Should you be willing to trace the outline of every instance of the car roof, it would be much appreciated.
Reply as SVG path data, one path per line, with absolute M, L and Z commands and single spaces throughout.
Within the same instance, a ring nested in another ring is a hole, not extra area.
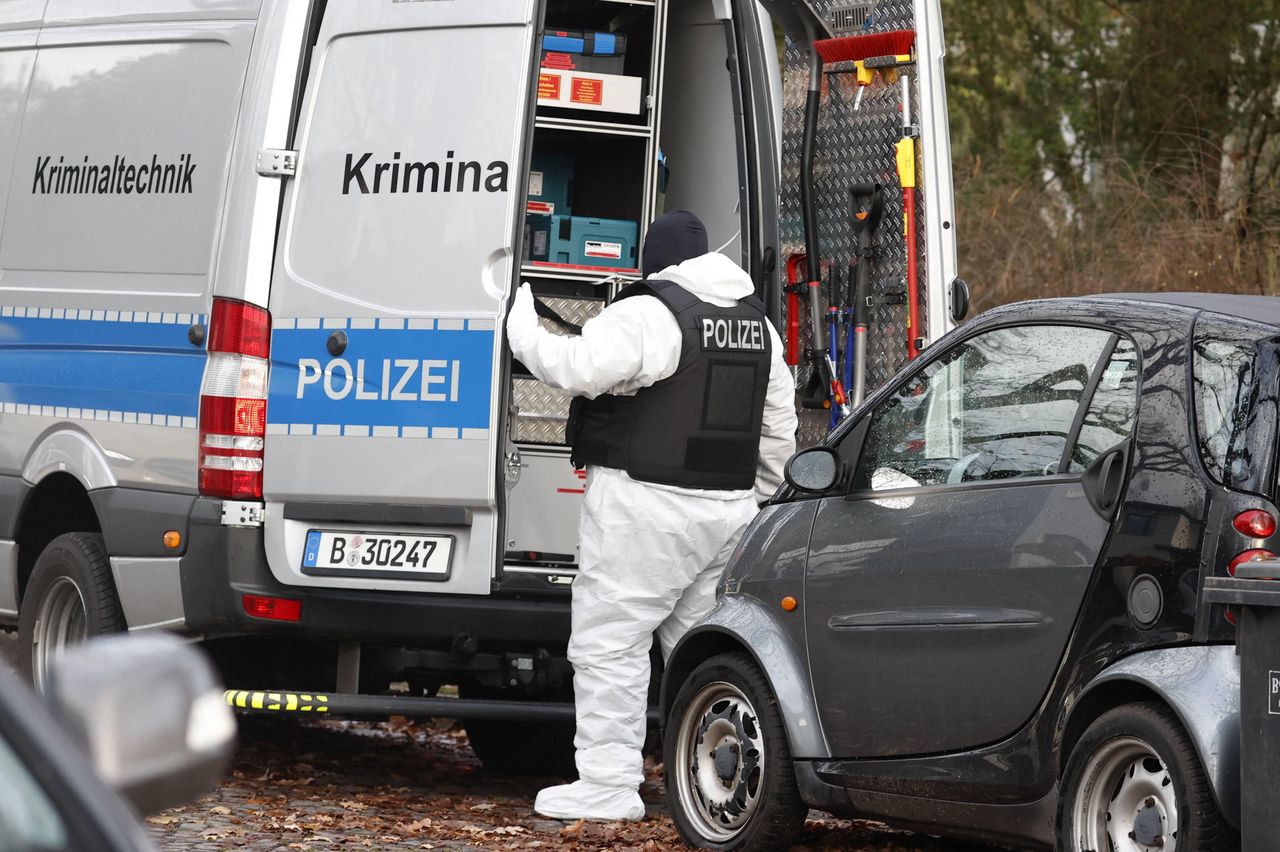
M 1265 324 L 1280 327 L 1280 297 L 1198 292 L 1163 292 L 1159 293 L 1119 293 L 1102 295 L 1094 298 L 1154 303 L 1205 311 Z

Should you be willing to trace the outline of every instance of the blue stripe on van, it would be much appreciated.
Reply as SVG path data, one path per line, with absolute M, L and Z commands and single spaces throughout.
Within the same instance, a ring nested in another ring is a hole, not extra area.
M 206 357 L 204 349 L 193 347 L 187 338 L 188 325 L 174 322 L 142 322 L 2 316 L 0 320 L 0 402 L 34 405 L 193 417 L 198 415 L 199 393 Z
M 289 320 L 273 329 L 271 379 L 267 415 L 269 423 L 345 426 L 424 427 L 450 429 L 488 429 L 490 424 L 494 330 L 457 321 L 458 328 L 440 328 L 428 319 L 429 328 L 365 328 L 347 327 L 348 346 L 339 358 L 332 357 L 326 349 L 332 328 L 288 328 Z

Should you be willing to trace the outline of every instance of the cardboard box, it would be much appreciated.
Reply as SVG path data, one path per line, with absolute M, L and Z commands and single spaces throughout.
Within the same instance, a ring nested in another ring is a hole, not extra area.
M 639 114 L 642 108 L 643 78 L 594 73 L 561 71 L 556 69 L 542 68 L 539 73 L 538 90 L 538 104 L 544 106 L 604 112 Z

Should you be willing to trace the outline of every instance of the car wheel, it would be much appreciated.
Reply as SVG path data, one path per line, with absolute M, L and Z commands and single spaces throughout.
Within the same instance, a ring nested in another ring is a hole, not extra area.
M 77 532 L 61 535 L 48 544 L 37 559 L 21 603 L 19 619 L 19 667 L 38 690 L 43 690 L 48 681 L 50 670 L 67 648 L 85 641 L 89 637 L 120 632 L 125 626 L 102 536 L 98 534 Z
M 1168 708 L 1155 702 L 1124 705 L 1102 715 L 1088 727 L 1072 751 L 1063 776 L 1058 817 L 1058 849 L 1073 852 L 1223 852 L 1238 847 L 1238 839 L 1220 813 L 1196 751 L 1179 722 Z
M 807 810 L 797 788 L 788 740 L 778 705 L 767 681 L 753 661 L 744 654 L 732 653 L 713 656 L 698 666 L 680 686 L 667 723 L 664 756 L 668 797 L 677 831 L 690 846 L 715 850 L 781 850 L 790 848 L 803 825 Z

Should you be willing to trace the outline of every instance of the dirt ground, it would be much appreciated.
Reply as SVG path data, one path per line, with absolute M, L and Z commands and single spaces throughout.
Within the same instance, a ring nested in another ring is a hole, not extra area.
M 240 745 L 232 770 L 216 791 L 191 804 L 147 818 L 149 832 L 162 850 L 253 850 L 383 850 L 456 849 L 635 850 L 646 852 L 682 848 L 669 817 L 659 766 L 651 764 L 642 794 L 649 808 L 645 820 L 631 824 L 568 823 L 539 817 L 530 808 L 538 788 L 554 780 L 508 777 L 484 770 L 469 750 L 464 729 L 447 719 L 421 724 L 400 719 L 381 724 L 240 717 Z M 999 852 L 998 848 L 896 832 L 878 824 L 837 819 L 812 811 L 798 850 L 851 850 L 855 852 Z M 0 664 L 13 662 L 17 637 L 0 629 Z
M 646 819 L 634 824 L 567 823 L 539 817 L 530 810 L 534 794 L 549 780 L 508 777 L 483 770 L 470 752 L 463 729 L 448 721 L 419 724 L 401 720 L 377 724 L 242 718 L 241 745 L 232 774 L 218 791 L 189 806 L 148 818 L 153 837 L 165 850 L 327 850 L 361 848 L 396 850 L 423 849 L 665 850 L 682 848 L 668 815 L 659 767 L 651 765 L 642 793 L 649 807 Z M 893 832 L 878 824 L 840 820 L 813 812 L 798 849 L 887 852 L 995 852 L 995 848 Z

